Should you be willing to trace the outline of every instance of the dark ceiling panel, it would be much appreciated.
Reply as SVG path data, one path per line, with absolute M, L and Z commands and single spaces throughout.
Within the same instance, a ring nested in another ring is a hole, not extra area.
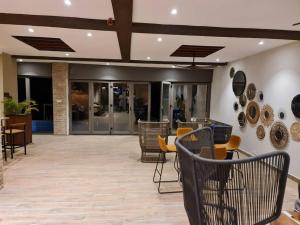
M 68 46 L 65 42 L 58 38 L 41 37 L 23 36 L 12 36 L 15 38 L 20 41 L 33 47 L 41 51 L 51 51 L 70 52 L 76 52 L 69 46 Z
M 224 46 L 204 46 L 186 45 L 181 45 L 176 51 L 171 54 L 171 56 L 182 57 L 201 57 L 203 58 L 208 56 L 224 48 Z

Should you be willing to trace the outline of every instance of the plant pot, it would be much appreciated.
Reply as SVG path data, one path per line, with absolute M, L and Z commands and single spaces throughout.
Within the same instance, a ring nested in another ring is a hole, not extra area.
M 10 115 L 8 120 L 6 120 L 6 125 L 8 126 L 11 124 L 21 123 L 25 123 L 26 125 L 26 132 L 25 130 L 26 136 L 26 140 L 27 144 L 32 143 L 32 118 L 31 114 L 27 115 Z M 17 134 L 16 136 L 15 134 L 14 144 L 17 145 L 23 145 L 24 143 L 23 134 Z

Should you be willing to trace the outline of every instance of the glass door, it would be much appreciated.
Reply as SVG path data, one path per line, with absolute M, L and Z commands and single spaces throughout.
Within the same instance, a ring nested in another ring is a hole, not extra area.
M 70 124 L 72 133 L 90 133 L 90 122 L 89 124 L 90 113 L 89 92 L 89 82 L 73 81 L 70 84 L 71 88 L 70 92 L 70 102 L 71 108 L 70 112 L 71 122 Z
M 138 120 L 142 120 L 146 121 L 149 120 L 150 116 L 150 96 L 151 96 L 150 92 L 150 88 L 148 83 L 133 83 L 133 117 L 132 115 L 133 132 L 137 132 L 138 130 Z
M 166 120 L 170 121 L 170 107 L 171 109 L 170 101 L 171 87 L 171 83 L 169 82 L 162 82 L 161 99 L 161 121 L 166 121 Z
M 204 119 L 208 117 L 207 106 L 207 99 L 208 85 L 206 84 L 198 84 L 192 86 L 192 98 L 191 117 L 193 119 Z
M 93 92 L 92 100 L 93 98 L 92 111 L 92 127 L 93 133 L 97 133 L 108 134 L 110 133 L 110 126 L 111 128 L 110 122 L 111 120 L 109 102 L 109 83 L 107 82 L 94 82 L 92 86 L 93 87 L 92 94 Z
M 128 85 L 128 83 L 118 82 L 114 82 L 111 86 L 111 93 L 112 105 L 111 103 L 112 111 L 112 120 L 111 133 L 116 134 L 130 133 L 130 113 L 131 109 L 130 104 L 130 89 Z

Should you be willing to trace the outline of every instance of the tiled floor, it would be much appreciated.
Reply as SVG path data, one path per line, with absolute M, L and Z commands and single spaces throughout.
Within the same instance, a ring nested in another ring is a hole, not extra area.
M 15 159 L 5 164 L 5 186 L 0 192 L 0 225 L 29 225 L 33 224 L 46 225 L 63 225 L 67 224 L 74 225 L 139 225 L 184 225 L 188 224 L 182 200 L 182 194 L 159 195 L 152 181 L 154 164 L 139 163 L 140 151 L 137 136 L 60 136 L 40 135 L 34 137 L 34 144 L 29 146 L 29 154 L 25 157 L 22 151 L 18 153 Z M 289 181 L 284 208 L 289 208 L 293 206 L 294 200 L 297 196 L 296 186 L 294 182 Z M 174 175 L 171 163 L 166 174 Z M 178 186 L 168 187 L 177 188 Z

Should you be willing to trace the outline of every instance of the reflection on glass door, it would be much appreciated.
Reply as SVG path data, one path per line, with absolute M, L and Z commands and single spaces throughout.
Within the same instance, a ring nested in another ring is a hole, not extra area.
M 74 133 L 78 132 L 82 133 L 89 132 L 89 114 L 90 110 L 89 105 L 89 83 L 87 82 L 71 82 L 71 94 L 70 98 L 71 102 L 71 110 L 72 115 L 71 116 L 72 120 L 71 124 L 72 130 Z
M 110 131 L 110 121 L 109 100 L 109 83 L 93 83 L 93 132 L 96 133 L 109 133 Z
M 129 88 L 127 83 L 113 83 L 112 87 L 113 91 L 112 90 L 113 102 L 113 128 L 112 132 L 115 133 L 127 133 L 129 132 L 130 124 L 130 120 L 129 93 Z
M 200 84 L 196 85 L 193 85 L 192 90 L 192 98 L 191 117 L 193 118 L 204 119 L 208 116 L 207 113 L 207 88 L 208 88 L 206 84 Z
M 144 83 L 136 83 L 134 84 L 133 85 L 133 104 L 134 110 L 133 121 L 133 130 L 136 131 L 138 130 L 138 119 L 146 121 L 148 120 L 149 111 L 149 89 L 148 84 Z
M 161 120 L 163 121 L 170 120 L 170 91 L 171 83 L 167 82 L 162 82 L 161 102 Z

